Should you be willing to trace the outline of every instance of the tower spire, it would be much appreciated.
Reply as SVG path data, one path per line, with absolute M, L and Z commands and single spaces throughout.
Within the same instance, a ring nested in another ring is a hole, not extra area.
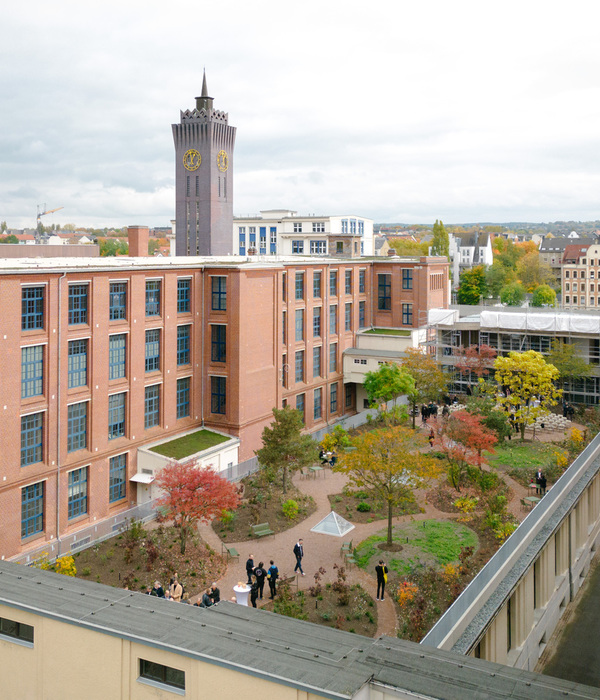
M 212 110 L 213 108 L 213 98 L 209 97 L 207 87 L 206 77 L 206 73 L 205 68 L 203 74 L 203 79 L 201 96 L 196 98 L 196 109 L 201 110 L 201 109 Z

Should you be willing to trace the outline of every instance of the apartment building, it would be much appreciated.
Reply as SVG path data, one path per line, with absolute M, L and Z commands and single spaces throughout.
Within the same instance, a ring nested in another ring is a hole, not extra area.
M 146 444 L 203 426 L 240 439 L 239 460 L 249 459 L 260 445 L 262 429 L 272 421 L 272 408 L 290 405 L 303 411 L 307 432 L 320 430 L 356 412 L 356 384 L 344 378 L 343 355 L 355 345 L 356 334 L 370 326 L 415 329 L 424 324 L 428 309 L 448 304 L 448 264 L 444 258 L 379 259 L 288 258 L 263 261 L 231 257 L 223 258 L 120 258 L 5 261 L 0 273 L 0 338 L 2 348 L 0 433 L 4 438 L 1 452 L 0 514 L 3 530 L 1 556 L 12 557 L 53 538 L 103 520 L 137 503 L 137 450 Z
M 565 252 L 565 259 L 561 268 L 561 280 L 562 302 L 563 307 L 567 309 L 600 309 L 600 244 L 595 244 L 581 247 L 577 246 L 568 246 Z

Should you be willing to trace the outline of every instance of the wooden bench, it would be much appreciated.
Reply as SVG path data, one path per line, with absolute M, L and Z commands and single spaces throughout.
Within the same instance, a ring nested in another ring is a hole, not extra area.
M 294 574 L 285 578 L 280 578 L 277 582 L 277 587 L 283 584 L 287 584 L 291 587 L 295 585 L 296 590 L 298 590 L 298 575 Z
M 237 550 L 233 547 L 231 547 L 224 543 L 222 543 L 222 554 L 226 554 L 227 556 L 227 560 L 229 560 L 229 558 L 238 558 L 238 560 L 240 556 Z
M 275 534 L 273 530 L 271 530 L 268 522 L 266 523 L 262 523 L 255 525 L 251 525 L 254 536 L 261 537 Z

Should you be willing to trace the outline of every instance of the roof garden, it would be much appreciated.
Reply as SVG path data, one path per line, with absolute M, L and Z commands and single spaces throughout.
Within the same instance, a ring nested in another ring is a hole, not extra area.
M 202 429 L 197 431 L 155 446 L 147 449 L 163 456 L 179 460 L 228 441 L 230 437 L 219 434 L 206 429 Z

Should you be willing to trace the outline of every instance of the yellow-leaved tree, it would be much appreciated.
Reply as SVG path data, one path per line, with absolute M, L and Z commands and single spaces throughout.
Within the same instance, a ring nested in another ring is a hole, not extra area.
M 392 546 L 392 523 L 394 508 L 400 505 L 409 495 L 413 489 L 422 487 L 441 473 L 440 463 L 420 451 L 426 444 L 425 436 L 403 427 L 397 427 L 370 431 L 355 438 L 352 442 L 352 447 L 344 453 L 335 469 L 347 474 L 352 484 L 372 492 L 375 497 L 387 505 L 388 515 L 387 546 Z
M 552 406 L 556 405 L 563 392 L 555 386 L 559 376 L 559 372 L 555 366 L 547 362 L 541 354 L 532 350 L 524 352 L 510 352 L 506 357 L 499 357 L 494 361 L 495 377 L 498 384 L 504 390 L 498 401 L 503 405 L 510 409 L 520 427 L 523 441 L 526 427 L 534 424 L 536 419 L 548 411 Z

